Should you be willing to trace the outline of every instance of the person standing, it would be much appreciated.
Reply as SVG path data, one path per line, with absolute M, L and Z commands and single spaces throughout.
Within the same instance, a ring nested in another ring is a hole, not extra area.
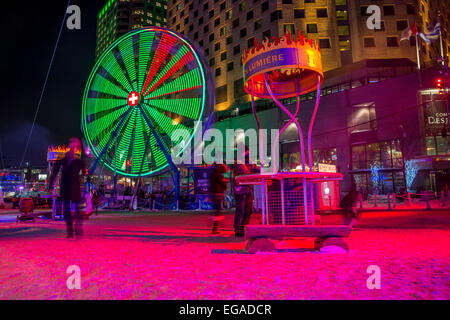
M 352 227 L 355 225 L 358 219 L 358 214 L 356 206 L 358 195 L 358 194 L 355 188 L 353 187 L 351 191 L 342 199 L 340 203 L 340 207 L 342 208 L 344 219 L 344 225 L 348 225 Z
M 227 168 L 224 164 L 219 164 L 215 163 L 210 177 L 210 189 L 212 194 L 213 200 L 214 205 L 216 209 L 215 214 L 213 218 L 212 234 L 218 234 L 219 221 L 223 220 L 223 216 L 221 216 L 221 212 L 224 193 L 227 187 L 227 185 L 224 177 L 224 173 L 229 170 Z
M 76 155 L 81 153 L 82 146 L 81 141 L 77 138 L 71 138 L 69 141 L 69 150 L 63 159 L 56 161 L 52 174 L 49 180 L 49 191 L 51 189 L 59 171 L 62 171 L 60 186 L 60 195 L 63 202 L 63 213 L 67 229 L 67 238 L 73 238 L 74 234 L 74 230 L 71 209 L 71 202 L 74 206 L 75 212 L 75 237 L 79 239 L 82 235 L 82 216 L 79 207 L 81 201 L 80 178 L 80 173 L 85 174 L 85 169 L 84 162 Z
M 97 216 L 98 214 L 98 208 L 101 201 L 101 199 L 99 195 L 95 189 L 92 196 L 92 203 L 95 215 Z
M 234 223 L 235 237 L 243 237 L 245 234 L 244 227 L 249 223 L 253 209 L 253 190 L 252 186 L 244 185 L 237 185 L 235 179 L 236 176 L 245 175 L 259 172 L 257 166 L 250 164 L 249 151 L 247 146 L 245 152 L 244 163 L 240 163 L 236 161 L 233 169 L 234 193 L 235 203 L 236 207 L 235 212 Z

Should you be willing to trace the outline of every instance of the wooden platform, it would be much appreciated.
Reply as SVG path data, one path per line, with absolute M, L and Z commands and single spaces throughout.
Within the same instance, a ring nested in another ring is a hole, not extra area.
M 298 225 L 249 225 L 245 227 L 245 236 L 248 240 L 246 248 L 247 252 L 251 253 L 255 253 L 259 251 L 266 252 L 273 252 L 277 250 L 274 244 L 270 239 L 276 240 L 280 239 L 298 237 L 311 237 L 316 238 L 314 246 L 316 250 L 320 250 L 324 247 L 331 246 L 337 246 L 348 252 L 349 248 L 347 244 L 343 238 L 348 237 L 353 229 L 349 226 L 337 225 L 316 225 L 312 226 Z
M 247 225 L 245 234 L 247 239 L 267 238 L 276 239 L 287 237 L 313 237 L 318 238 L 341 237 L 348 237 L 352 230 L 350 226 L 332 225 L 316 225 L 312 226 L 298 225 Z

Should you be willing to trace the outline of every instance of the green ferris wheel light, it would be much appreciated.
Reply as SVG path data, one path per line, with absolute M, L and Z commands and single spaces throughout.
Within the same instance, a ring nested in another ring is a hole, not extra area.
M 205 71 L 199 58 L 192 45 L 181 35 L 161 27 L 148 27 L 130 32 L 113 43 L 102 55 L 91 72 L 83 95 L 82 118 L 83 131 L 90 148 L 97 159 L 106 150 L 101 159 L 105 166 L 121 175 L 135 177 L 141 172 L 143 176 L 153 175 L 168 167 L 168 162 L 145 118 L 149 119 L 154 130 L 163 144 L 166 153 L 170 154 L 171 145 L 170 136 L 177 129 L 185 129 L 189 131 L 192 139 L 198 127 L 198 122 L 204 115 L 206 96 L 206 88 Z M 189 146 L 188 142 L 181 152 Z

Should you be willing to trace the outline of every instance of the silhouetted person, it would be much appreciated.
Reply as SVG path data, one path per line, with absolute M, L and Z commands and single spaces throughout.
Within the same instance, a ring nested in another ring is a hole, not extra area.
M 214 204 L 216 209 L 215 214 L 213 218 L 212 234 L 218 234 L 219 221 L 223 220 L 221 213 L 224 191 L 226 190 L 227 186 L 225 179 L 223 174 L 228 171 L 227 167 L 223 164 L 214 164 L 213 169 L 211 173 L 210 180 L 210 188 L 212 195 Z
M 101 199 L 99 195 L 95 189 L 92 196 L 92 203 L 95 215 L 98 215 L 98 208 L 101 201 Z
M 82 216 L 79 207 L 81 201 L 80 178 L 80 172 L 84 174 L 85 167 L 83 161 L 75 155 L 80 153 L 82 148 L 81 141 L 77 138 L 70 138 L 69 145 L 70 150 L 66 153 L 65 157 L 61 160 L 56 161 L 52 174 L 49 180 L 49 189 L 51 189 L 55 179 L 60 169 L 62 170 L 60 185 L 60 195 L 63 202 L 63 213 L 67 228 L 67 238 L 73 238 L 74 232 L 71 210 L 71 202 L 74 206 L 75 212 L 75 236 L 78 238 L 82 236 Z
M 253 209 L 253 187 L 248 185 L 238 185 L 234 181 L 234 195 L 236 207 L 235 212 L 234 223 L 235 237 L 243 237 L 245 234 L 244 227 L 249 223 L 250 219 Z M 259 173 L 260 172 L 259 168 L 255 165 L 250 164 L 249 151 L 247 146 L 246 146 L 244 155 L 245 163 L 240 163 L 236 161 L 233 170 L 233 177 L 255 173 Z
M 359 218 L 358 215 L 356 207 L 357 197 L 358 199 L 358 194 L 355 188 L 353 187 L 351 191 L 342 199 L 340 203 L 340 207 L 342 208 L 344 219 L 344 223 L 345 225 L 354 226 Z

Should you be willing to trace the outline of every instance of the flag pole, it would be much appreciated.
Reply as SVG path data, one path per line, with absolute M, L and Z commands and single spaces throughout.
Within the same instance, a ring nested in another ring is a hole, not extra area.
M 442 25 L 440 25 L 439 30 L 440 46 L 440 52 L 442 61 L 441 62 L 442 66 L 446 65 L 445 64 L 445 61 L 443 48 L 442 37 L 441 28 L 442 30 Z M 441 20 L 441 16 L 440 11 L 438 16 L 439 18 L 439 24 Z
M 419 41 L 418 37 L 418 33 L 417 32 L 415 36 L 416 42 L 416 49 L 417 61 L 418 69 L 420 72 L 421 67 L 420 58 Z

